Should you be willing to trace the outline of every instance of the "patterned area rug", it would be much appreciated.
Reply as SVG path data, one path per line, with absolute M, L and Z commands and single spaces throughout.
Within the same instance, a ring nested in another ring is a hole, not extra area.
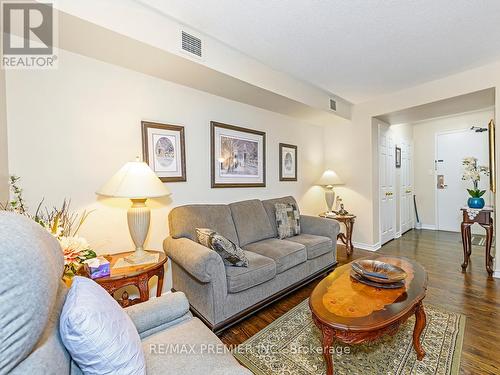
M 372 343 L 350 346 L 339 342 L 335 342 L 334 367 L 334 373 L 340 375 L 344 374 L 357 375 L 407 374 L 424 375 L 434 374 L 439 375 L 458 374 L 459 370 L 465 320 L 464 315 L 443 311 L 424 303 L 427 319 L 427 325 L 421 336 L 422 345 L 427 354 L 422 361 L 418 361 L 412 346 L 412 334 L 415 321 L 413 317 L 403 324 L 394 336 L 385 336 Z M 321 334 L 312 321 L 307 299 L 242 344 L 233 351 L 234 356 L 255 374 L 272 374 L 315 375 L 325 374 L 326 370 L 322 355 Z

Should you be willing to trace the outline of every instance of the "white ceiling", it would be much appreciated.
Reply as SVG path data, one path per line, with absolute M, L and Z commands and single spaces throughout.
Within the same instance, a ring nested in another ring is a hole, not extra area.
M 500 1 L 496 0 L 167 0 L 139 0 L 150 5 L 193 28 L 212 36 L 276 69 L 323 88 L 355 103 L 361 102 L 382 94 L 396 91 L 488 63 L 500 58 Z

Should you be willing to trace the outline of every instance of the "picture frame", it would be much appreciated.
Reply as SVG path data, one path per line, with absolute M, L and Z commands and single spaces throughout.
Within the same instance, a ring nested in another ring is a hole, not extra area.
M 266 187 L 266 133 L 257 130 L 211 121 L 210 125 L 211 129 L 210 137 L 211 141 L 211 188 Z
M 490 182 L 490 190 L 492 193 L 496 193 L 496 165 L 495 154 L 496 150 L 495 139 L 495 123 L 493 119 L 491 119 L 488 125 L 489 152 L 489 166 L 490 176 L 489 174 Z
M 298 162 L 297 157 L 297 146 L 283 143 L 279 143 L 279 181 L 297 181 L 297 166 Z
M 185 132 L 183 126 L 166 124 L 147 121 L 141 121 L 142 133 L 142 139 L 143 159 L 152 169 L 155 172 L 162 182 L 184 182 L 187 180 L 186 173 L 185 140 Z
M 401 168 L 401 148 L 397 146 L 395 148 L 395 167 L 397 168 Z

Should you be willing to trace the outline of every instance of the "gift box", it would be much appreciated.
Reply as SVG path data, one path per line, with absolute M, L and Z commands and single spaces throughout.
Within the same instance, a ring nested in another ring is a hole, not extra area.
M 83 263 L 85 263 L 85 267 L 90 278 L 94 279 L 109 276 L 110 274 L 110 262 L 100 255 L 99 257 L 88 259 Z

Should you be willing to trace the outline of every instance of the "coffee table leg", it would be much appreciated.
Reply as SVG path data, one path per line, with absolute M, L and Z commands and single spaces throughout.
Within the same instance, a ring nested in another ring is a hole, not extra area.
M 422 302 L 419 302 L 416 308 L 415 313 L 416 320 L 415 323 L 413 335 L 413 345 L 415 350 L 417 354 L 417 358 L 419 361 L 423 359 L 425 355 L 425 352 L 421 345 L 420 338 L 422 332 L 426 325 L 426 316 Z
M 333 342 L 334 337 L 334 333 L 335 333 L 333 329 L 329 327 L 324 325 L 316 319 L 316 318 L 313 314 L 313 320 L 314 322 L 321 332 L 322 336 L 322 347 L 323 355 L 326 365 L 327 369 L 326 374 L 329 375 L 333 375 L 333 359 L 331 353 L 331 346 Z

